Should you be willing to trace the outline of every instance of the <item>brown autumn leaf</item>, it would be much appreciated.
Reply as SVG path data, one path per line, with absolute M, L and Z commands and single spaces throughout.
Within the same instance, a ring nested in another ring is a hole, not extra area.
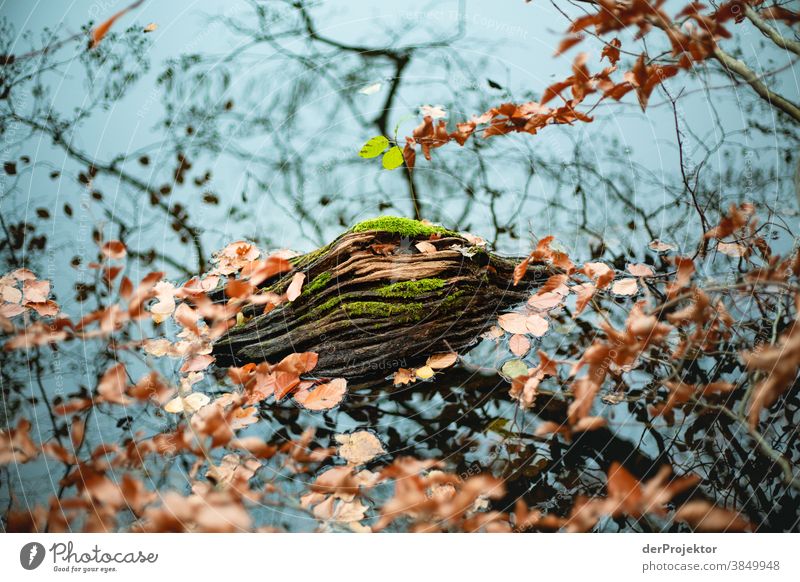
M 200 354 L 198 355 L 194 355 L 186 360 L 180 369 L 180 371 L 184 373 L 191 372 L 198 372 L 206 369 L 210 364 L 214 362 L 214 357 L 207 354 Z
M 529 351 L 531 346 L 530 342 L 526 336 L 521 334 L 514 334 L 509 341 L 509 348 L 517 357 L 524 357 Z
M 716 247 L 719 252 L 728 256 L 733 257 L 740 257 L 747 256 L 748 252 L 748 248 L 744 245 L 737 243 L 732 243 L 718 242 Z
M 277 402 L 279 402 L 301 385 L 301 381 L 298 375 L 291 372 L 277 371 L 270 374 L 270 378 L 272 382 L 273 393 Z
M 564 37 L 558 46 L 553 56 L 558 56 L 569 50 L 569 49 L 578 44 L 585 38 L 583 34 L 571 34 Z
M 638 284 L 636 279 L 632 278 L 624 278 L 614 282 L 611 289 L 612 293 L 623 296 L 634 296 L 638 291 Z
M 690 525 L 695 532 L 744 532 L 752 530 L 750 524 L 737 513 L 726 509 L 714 506 L 710 502 L 702 500 L 688 502 L 678 508 L 675 514 L 675 520 L 684 521 Z
M 380 440 L 371 432 L 365 430 L 362 430 L 347 434 L 337 434 L 334 438 L 339 443 L 338 454 L 347 461 L 350 465 L 361 465 L 386 452 Z
M 178 414 L 185 411 L 189 414 L 193 414 L 205 406 L 210 402 L 210 397 L 205 394 L 196 392 L 179 396 L 171 400 L 164 406 L 164 410 L 169 413 Z
M 526 318 L 525 314 L 519 313 L 506 313 L 499 316 L 498 321 L 498 325 L 507 332 L 514 334 L 525 334 L 529 332 L 526 323 Z
M 107 259 L 121 259 L 125 257 L 127 253 L 126 245 L 118 240 L 112 240 L 103 244 L 101 248 L 101 252 Z
M 26 419 L 19 419 L 16 429 L 4 429 L 0 430 L 0 465 L 12 463 L 24 463 L 34 458 L 38 455 L 39 449 L 30 437 L 31 422 Z
M 325 384 L 317 386 L 312 390 L 308 389 L 301 389 L 292 396 L 296 402 L 308 410 L 317 411 L 328 410 L 338 405 L 342 401 L 347 390 L 347 383 L 345 379 L 341 378 L 337 378 Z
M 158 25 L 155 23 L 149 23 L 145 28 L 144 26 L 143 32 L 148 33 L 154 32 L 158 29 Z
M 291 373 L 296 375 L 300 375 L 310 371 L 316 367 L 318 360 L 318 354 L 313 352 L 304 352 L 300 353 L 294 353 L 287 356 L 271 369 Z
M 614 275 L 614 270 L 604 263 L 598 262 L 586 262 L 580 271 L 592 280 L 598 290 L 603 289 L 609 285 L 613 281 Z
M 677 246 L 673 244 L 662 241 L 658 239 L 656 239 L 647 244 L 650 249 L 659 253 L 664 253 L 673 251 L 677 250 Z
M 748 369 L 764 372 L 764 378 L 756 384 L 749 405 L 749 419 L 752 427 L 757 427 L 762 410 L 773 405 L 795 380 L 800 364 L 800 323 L 795 319 L 788 331 L 783 334 L 776 345 L 743 353 L 742 357 Z
M 614 461 L 611 465 L 608 474 L 607 486 L 609 499 L 613 501 L 620 508 L 627 514 L 636 517 L 640 514 L 640 507 L 643 497 L 643 495 L 639 481 L 618 462 Z
M 393 383 L 395 386 L 406 385 L 415 381 L 416 377 L 415 373 L 413 369 L 400 368 L 394 375 L 393 379 Z
M 301 295 L 303 283 L 305 279 L 305 273 L 296 273 L 293 277 L 291 282 L 288 288 L 286 293 L 288 301 L 294 301 Z
M 420 253 L 427 254 L 432 254 L 438 252 L 435 246 L 429 242 L 425 241 L 419 241 L 415 246 Z
M 89 49 L 93 49 L 99 44 L 109 31 L 115 22 L 130 11 L 140 6 L 144 0 L 138 0 L 125 8 L 117 12 L 105 21 L 92 30 Z
M 516 286 L 519 282 L 525 275 L 529 266 L 530 261 L 530 257 L 528 257 L 515 266 L 513 274 L 513 285 Z
M 607 426 L 607 422 L 605 418 L 596 416 L 589 416 L 581 419 L 571 427 L 572 431 L 576 433 L 581 432 L 590 432 Z
M 447 353 L 441 353 L 435 354 L 429 357 L 426 362 L 429 367 L 433 369 L 442 369 L 447 368 L 455 364 L 458 360 L 458 354 L 454 352 L 449 352 Z
M 525 319 L 525 324 L 527 332 L 537 337 L 541 337 L 548 331 L 549 325 L 548 321 L 545 318 L 538 314 L 530 314 Z
M 570 289 L 577 294 L 576 307 L 574 317 L 576 317 L 582 312 L 593 297 L 596 291 L 595 285 L 591 283 L 583 283 L 585 284 L 575 285 Z
M 620 57 L 620 52 L 621 42 L 618 38 L 614 38 L 605 45 L 601 52 L 601 58 L 607 58 L 611 64 L 611 65 L 615 65 L 618 61 Z
M 538 311 L 549 311 L 557 307 L 563 303 L 566 295 L 555 291 L 548 291 L 543 293 L 538 293 L 530 297 L 527 303 L 529 307 Z
M 117 363 L 105 372 L 99 382 L 97 389 L 98 394 L 106 401 L 117 404 L 128 404 L 131 400 L 126 396 L 127 378 L 125 367 L 122 363 Z
M 42 303 L 46 302 L 50 292 L 50 282 L 46 280 L 24 280 L 22 292 L 23 297 L 22 304 L 28 304 Z
M 748 224 L 751 215 L 753 211 L 753 206 L 745 203 L 738 207 L 734 204 L 730 205 L 728 213 L 720 220 L 719 224 L 705 233 L 704 238 L 709 238 L 722 239 L 731 235 Z
M 627 269 L 630 274 L 636 277 L 653 277 L 655 273 L 651 267 L 647 265 L 643 264 L 628 264 Z

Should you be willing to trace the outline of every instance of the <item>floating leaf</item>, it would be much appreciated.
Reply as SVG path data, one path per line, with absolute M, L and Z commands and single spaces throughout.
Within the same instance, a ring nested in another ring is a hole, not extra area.
M 744 245 L 737 243 L 733 243 L 717 242 L 717 250 L 722 253 L 729 256 L 734 257 L 741 257 L 746 255 L 748 249 Z
M 363 158 L 374 158 L 381 154 L 389 145 L 389 141 L 383 134 L 372 138 L 363 145 L 358 155 Z
M 424 381 L 433 377 L 435 372 L 431 366 L 426 365 L 421 367 L 416 370 L 416 376 Z
M 126 253 L 126 249 L 125 244 L 117 240 L 113 240 L 105 243 L 101 248 L 101 252 L 106 258 L 113 259 L 120 259 L 125 257 Z
M 210 402 L 210 398 L 206 394 L 195 392 L 182 397 L 177 397 L 168 402 L 163 408 L 167 412 L 176 414 L 185 411 L 190 414 L 195 412 Z
M 633 278 L 627 278 L 616 281 L 610 290 L 615 294 L 625 296 L 630 296 L 635 295 L 638 291 L 638 287 L 637 280 Z
M 649 266 L 644 264 L 628 264 L 627 269 L 630 274 L 636 277 L 653 277 L 654 273 L 653 269 Z
M 320 385 L 312 390 L 304 389 L 299 390 L 294 396 L 295 401 L 308 410 L 318 411 L 331 409 L 339 404 L 343 398 L 346 392 L 347 383 L 345 379 L 341 378 L 337 378 L 326 384 Z
M 458 354 L 454 352 L 447 353 L 441 353 L 430 356 L 427 360 L 427 365 L 433 369 L 440 369 L 447 368 L 455 364 L 458 359 Z
M 528 332 L 538 337 L 543 336 L 547 331 L 549 327 L 549 324 L 547 320 L 538 314 L 533 314 L 526 317 L 526 327 Z
M 532 308 L 538 311 L 548 311 L 560 305 L 564 300 L 564 295 L 554 291 L 548 291 L 543 293 L 539 293 L 530 297 L 527 304 Z
M 342 457 L 350 464 L 357 465 L 361 465 L 386 452 L 381 442 L 375 435 L 370 432 L 365 430 L 361 430 L 350 434 L 337 434 L 334 438 L 339 444 L 338 454 Z
M 404 368 L 400 368 L 394 375 L 393 379 L 393 383 L 395 386 L 404 385 L 414 382 L 416 379 L 414 371 L 409 369 Z
M 498 323 L 501 328 L 506 331 L 513 334 L 524 334 L 529 332 L 526 324 L 526 315 L 519 313 L 505 313 L 498 317 Z
M 383 167 L 388 170 L 393 170 L 403 165 L 404 161 L 403 152 L 398 146 L 394 146 L 383 156 L 382 163 Z
M 652 250 L 657 252 L 662 253 L 673 251 L 678 248 L 673 244 L 664 242 L 658 239 L 655 239 L 648 244 L 648 247 Z
M 512 353 L 518 357 L 522 357 L 529 352 L 531 346 L 530 342 L 526 336 L 521 334 L 514 334 L 509 341 L 509 347 Z
M 528 373 L 528 366 L 521 360 L 516 359 L 505 362 L 500 370 L 504 375 L 512 379 L 521 376 L 526 376 Z

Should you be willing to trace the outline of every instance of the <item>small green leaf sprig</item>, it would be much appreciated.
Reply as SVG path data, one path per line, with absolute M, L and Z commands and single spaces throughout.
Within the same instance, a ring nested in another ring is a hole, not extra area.
M 394 129 L 394 140 L 392 141 L 385 136 L 381 135 L 370 138 L 362 147 L 359 152 L 359 156 L 366 159 L 375 158 L 383 153 L 382 162 L 383 168 L 387 170 L 393 170 L 401 167 L 404 163 L 404 158 L 403 151 L 397 144 L 397 135 L 401 123 L 414 117 L 411 115 L 405 115 L 397 124 Z
M 364 144 L 359 152 L 359 156 L 363 158 L 374 158 L 382 154 L 382 165 L 384 169 L 393 170 L 403 165 L 403 153 L 400 147 L 396 145 L 390 147 L 390 140 L 381 134 L 370 139 Z

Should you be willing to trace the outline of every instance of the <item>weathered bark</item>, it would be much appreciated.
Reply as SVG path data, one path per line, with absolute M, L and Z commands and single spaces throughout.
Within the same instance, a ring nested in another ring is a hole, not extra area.
M 519 259 L 504 258 L 474 246 L 457 233 L 411 220 L 387 217 L 361 223 L 323 248 L 292 260 L 295 270 L 269 282 L 265 289 L 279 293 L 285 292 L 295 272 L 304 272 L 307 278 L 301 297 L 264 314 L 258 314 L 244 324 L 232 329 L 214 345 L 214 355 L 222 365 L 240 365 L 247 362 L 276 362 L 289 353 L 311 351 L 319 353 L 319 361 L 313 375 L 321 377 L 344 377 L 351 380 L 383 379 L 400 367 L 420 366 L 432 353 L 447 351 L 465 352 L 476 345 L 479 335 L 494 323 L 502 310 L 528 299 L 530 287 L 551 274 L 545 265 L 532 265 L 519 285 L 513 286 L 513 270 Z M 415 246 L 421 240 L 436 246 L 436 253 L 421 253 Z

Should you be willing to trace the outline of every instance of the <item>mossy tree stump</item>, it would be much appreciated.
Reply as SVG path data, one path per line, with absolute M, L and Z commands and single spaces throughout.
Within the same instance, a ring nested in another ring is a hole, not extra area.
M 214 355 L 222 365 L 241 365 L 248 362 L 276 362 L 289 353 L 311 351 L 320 355 L 314 376 L 366 381 L 384 378 L 399 368 L 420 366 L 433 353 L 449 351 L 465 352 L 477 344 L 479 336 L 496 321 L 499 312 L 528 298 L 531 286 L 546 279 L 551 273 L 545 265 L 532 265 L 520 285 L 513 286 L 513 270 L 519 259 L 503 258 L 473 245 L 457 232 L 408 219 L 385 217 L 359 223 L 327 246 L 292 260 L 294 271 L 266 283 L 265 290 L 284 293 L 296 271 L 307 275 L 301 297 L 264 314 L 255 315 L 244 324 L 233 328 L 214 345 Z M 437 252 L 421 252 L 415 245 L 424 241 L 434 246 Z

